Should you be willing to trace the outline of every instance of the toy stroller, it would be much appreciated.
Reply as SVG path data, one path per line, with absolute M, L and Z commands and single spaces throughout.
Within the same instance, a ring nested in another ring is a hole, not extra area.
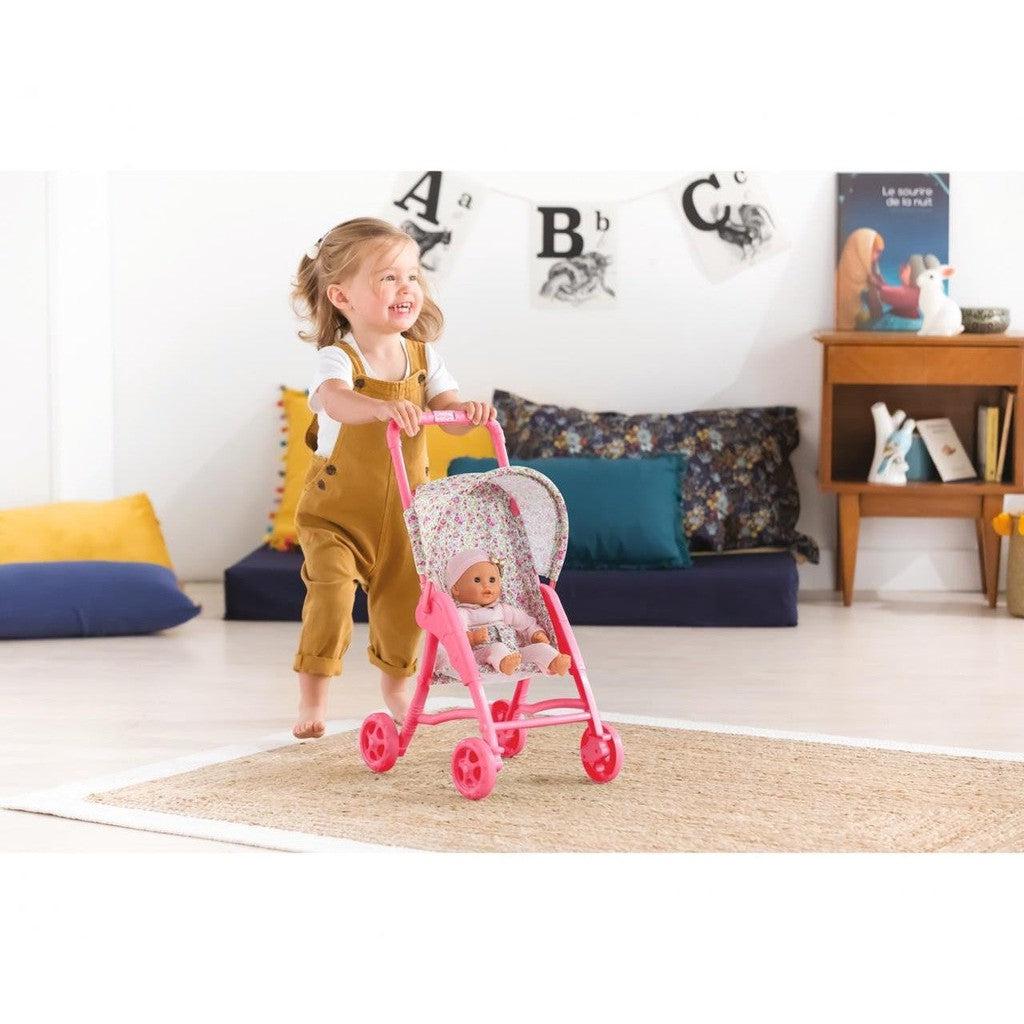
M 618 775 L 624 758 L 618 731 L 602 722 L 589 685 L 584 662 L 554 587 L 567 550 L 568 522 L 564 500 L 555 485 L 543 475 L 525 467 L 510 467 L 500 424 L 487 422 L 499 467 L 493 471 L 444 478 L 424 484 L 411 494 L 402 453 L 399 424 L 390 422 L 387 437 L 422 590 L 416 613 L 417 622 L 427 633 L 416 689 L 400 735 L 391 716 L 383 712 L 368 715 L 360 730 L 360 749 L 367 766 L 374 772 L 387 772 L 405 752 L 417 727 L 466 718 L 476 720 L 480 733 L 457 743 L 450 764 L 455 788 L 468 799 L 481 799 L 491 793 L 504 758 L 516 756 L 524 749 L 527 728 L 586 723 L 580 746 L 583 769 L 595 782 L 610 782 Z M 579 696 L 526 703 L 530 674 L 508 676 L 476 662 L 457 606 L 444 585 L 447 561 L 459 550 L 482 547 L 500 554 L 503 563 L 502 584 L 508 601 L 530 614 L 572 659 L 571 672 Z M 423 709 L 431 683 L 457 681 L 467 685 L 475 707 L 428 715 Z M 482 683 L 494 679 L 517 682 L 511 701 L 497 700 L 488 705 Z M 462 412 L 442 411 L 422 414 L 422 426 L 444 423 L 469 424 L 468 417 Z M 541 714 L 556 709 L 569 713 Z

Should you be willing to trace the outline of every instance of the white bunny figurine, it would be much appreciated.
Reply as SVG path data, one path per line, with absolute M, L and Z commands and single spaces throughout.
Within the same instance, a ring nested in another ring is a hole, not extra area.
M 944 293 L 943 280 L 954 275 L 954 267 L 946 265 L 937 265 L 924 270 L 917 276 L 916 283 L 919 289 L 919 305 L 923 315 L 923 323 L 918 335 L 953 336 L 964 332 L 961 311 L 955 302 Z
M 916 421 L 907 418 L 903 409 L 890 414 L 884 402 L 876 402 L 870 407 L 874 422 L 876 439 L 873 459 L 868 477 L 868 483 L 880 484 L 903 485 L 907 483 L 908 464 L 905 456 L 909 450 Z

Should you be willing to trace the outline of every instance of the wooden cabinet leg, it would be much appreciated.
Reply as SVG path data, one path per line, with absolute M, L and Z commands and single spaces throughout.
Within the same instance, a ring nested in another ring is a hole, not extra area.
M 984 550 L 986 592 L 990 607 L 996 607 L 998 596 L 999 570 L 1001 549 L 1001 537 L 997 535 L 992 527 L 992 519 L 1002 511 L 1003 500 L 1001 496 L 984 496 L 982 504 L 982 534 Z
M 840 537 L 838 547 L 840 551 L 843 601 L 844 605 L 848 607 L 852 604 L 860 520 L 859 494 L 840 494 L 839 500 Z
M 842 534 L 840 514 L 840 502 L 837 497 L 836 510 L 836 531 L 835 554 L 834 588 L 837 592 L 842 590 L 842 575 L 843 571 L 842 550 Z
M 986 555 L 985 519 L 979 516 L 975 521 L 977 540 L 977 547 L 979 559 L 980 579 L 980 584 L 981 592 L 987 595 L 987 576 L 985 555 Z

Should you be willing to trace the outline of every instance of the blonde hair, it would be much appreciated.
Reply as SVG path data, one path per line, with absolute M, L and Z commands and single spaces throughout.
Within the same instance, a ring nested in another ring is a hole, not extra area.
M 416 244 L 409 235 L 397 227 L 380 219 L 365 217 L 342 222 L 326 233 L 318 242 L 315 256 L 302 255 L 292 293 L 293 306 L 298 314 L 313 326 L 307 331 L 299 330 L 299 336 L 303 341 L 314 342 L 319 349 L 335 343 L 351 330 L 351 325 L 345 315 L 331 303 L 327 295 L 328 286 L 351 280 L 359 270 L 367 256 L 385 252 L 402 244 Z M 415 323 L 401 334 L 414 341 L 431 342 L 439 338 L 443 325 L 443 314 L 431 296 L 427 278 L 421 274 L 419 280 L 423 294 L 423 304 Z

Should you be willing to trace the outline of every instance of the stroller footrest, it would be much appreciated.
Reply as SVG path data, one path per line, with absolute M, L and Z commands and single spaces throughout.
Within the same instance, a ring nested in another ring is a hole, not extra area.
M 537 714 L 543 711 L 554 709 L 579 710 L 586 710 L 586 704 L 582 699 L 574 698 L 555 698 L 532 703 L 522 703 L 517 706 L 517 713 L 532 714 Z
M 453 709 L 446 711 L 433 714 L 425 713 L 421 713 L 417 718 L 417 724 L 421 724 L 434 725 L 456 720 L 469 719 L 475 719 L 478 717 L 475 709 L 466 708 L 468 709 Z
M 495 723 L 495 729 L 499 732 L 515 729 L 524 729 L 538 727 L 577 723 L 590 722 L 593 718 L 588 712 L 561 716 L 551 715 L 542 715 L 530 718 L 519 718 Z

